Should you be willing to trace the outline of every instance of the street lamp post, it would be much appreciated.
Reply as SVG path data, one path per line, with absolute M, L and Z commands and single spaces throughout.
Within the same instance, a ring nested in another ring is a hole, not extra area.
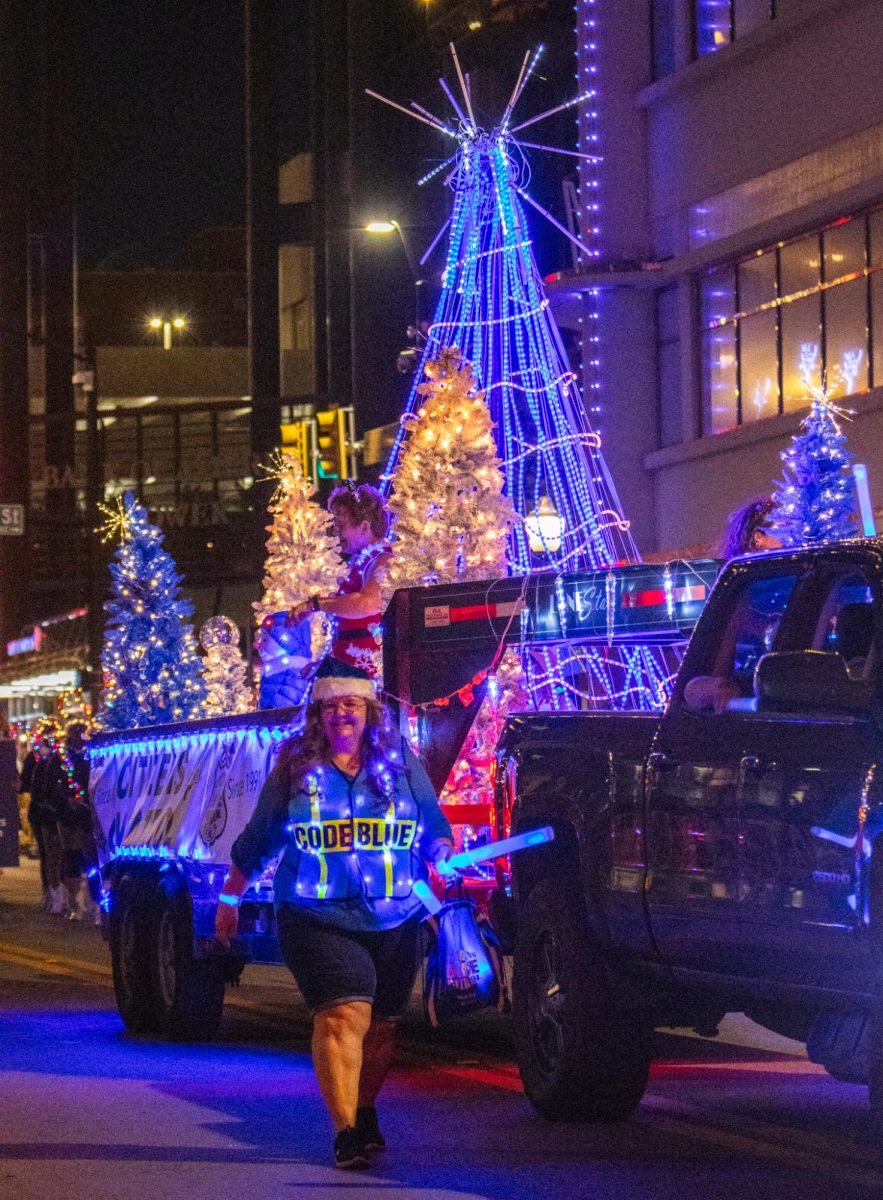
M 165 317 L 155 316 L 150 318 L 149 325 L 151 329 L 159 331 L 161 328 L 163 337 L 163 349 L 167 351 L 172 349 L 172 329 L 180 331 L 186 329 L 186 319 L 180 316 L 174 317 Z
M 418 275 L 418 266 L 415 260 L 410 246 L 399 223 L 395 219 L 373 220 L 364 226 L 364 231 L 369 234 L 382 236 L 397 233 L 402 245 L 414 283 L 415 291 L 415 328 L 419 330 L 420 326 L 420 290 L 425 280 Z

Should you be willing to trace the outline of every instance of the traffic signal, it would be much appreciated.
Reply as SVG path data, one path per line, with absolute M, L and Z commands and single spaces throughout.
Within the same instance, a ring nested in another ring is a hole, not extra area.
M 281 425 L 281 434 L 282 448 L 294 453 L 306 478 L 312 478 L 312 420 L 308 418 L 293 423 Z
M 316 413 L 318 449 L 317 464 L 319 478 L 338 479 L 351 477 L 348 437 L 348 409 L 339 408 Z

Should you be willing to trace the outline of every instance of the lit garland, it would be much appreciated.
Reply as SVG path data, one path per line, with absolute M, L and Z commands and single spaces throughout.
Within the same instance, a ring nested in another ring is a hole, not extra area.
M 74 778 L 75 763 L 71 755 L 66 751 L 59 754 L 62 768 L 69 790 L 73 797 L 73 805 L 78 806 L 88 805 L 88 798 L 85 789 Z

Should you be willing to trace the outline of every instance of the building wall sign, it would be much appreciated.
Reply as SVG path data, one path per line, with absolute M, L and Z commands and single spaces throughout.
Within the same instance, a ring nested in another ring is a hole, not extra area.
M 0 535 L 11 536 L 22 536 L 24 532 L 24 506 L 17 504 L 0 504 Z
M 7 654 L 11 656 L 40 651 L 44 634 L 42 628 L 38 625 L 35 626 L 32 634 L 7 642 L 6 646 Z

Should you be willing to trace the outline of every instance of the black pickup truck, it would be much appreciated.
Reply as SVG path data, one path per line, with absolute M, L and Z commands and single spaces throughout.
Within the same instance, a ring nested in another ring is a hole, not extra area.
M 498 826 L 521 830 L 551 824 L 555 843 L 514 856 L 512 886 L 516 915 L 514 1012 L 520 1070 L 528 1097 L 539 1113 L 554 1119 L 622 1120 L 638 1105 L 646 1085 L 656 1026 L 689 1026 L 711 1036 L 725 1013 L 739 1010 L 771 1030 L 807 1042 L 809 1055 L 838 1078 L 869 1083 L 875 1129 L 883 1138 L 883 780 L 878 764 L 883 756 L 883 540 L 854 541 L 735 560 L 724 569 L 695 628 L 665 713 L 528 713 L 509 719 L 497 749 L 496 798 Z

